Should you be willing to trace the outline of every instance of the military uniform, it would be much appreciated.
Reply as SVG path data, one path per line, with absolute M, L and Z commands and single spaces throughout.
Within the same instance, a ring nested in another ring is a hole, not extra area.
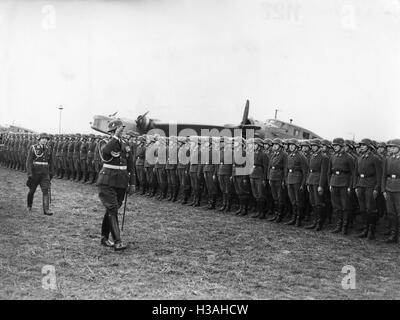
M 217 167 L 219 162 L 219 150 L 216 145 L 217 141 L 212 141 L 214 140 L 210 137 L 204 141 L 204 147 L 202 151 L 203 160 L 205 160 L 203 169 L 204 179 L 208 196 L 208 204 L 207 209 L 215 209 L 218 192 Z
M 154 166 L 155 166 L 155 161 L 156 157 L 155 152 L 156 150 L 154 144 L 155 140 L 154 137 L 148 137 L 149 140 L 146 146 L 146 154 L 144 167 L 146 174 L 146 180 L 148 184 L 148 191 L 147 196 L 152 197 L 156 194 L 157 188 L 157 183 Z
M 27 206 L 29 211 L 31 211 L 33 202 L 34 194 L 38 185 L 40 185 L 43 196 L 43 212 L 47 215 L 52 215 L 49 209 L 50 199 L 49 194 L 50 184 L 53 174 L 52 151 L 46 144 L 39 143 L 34 145 L 29 149 L 26 161 L 26 165 L 28 177 L 27 185 L 29 188 L 29 192 L 27 196 Z M 49 136 L 45 133 L 40 134 L 40 139 L 47 139 L 47 143 L 49 140 Z
M 75 181 L 78 182 L 81 180 L 82 176 L 80 161 L 80 148 L 82 143 L 80 134 L 76 134 L 76 139 L 74 143 L 73 156 L 74 169 L 76 174 Z
M 139 192 L 143 195 L 146 193 L 147 187 L 146 175 L 144 166 L 145 162 L 146 148 L 144 144 L 145 144 L 145 138 L 143 137 L 139 137 L 139 144 L 136 150 L 136 161 L 135 163 L 137 175 L 141 192 Z
M 376 224 L 379 218 L 376 203 L 376 196 L 380 193 L 382 170 L 382 164 L 379 158 L 371 152 L 372 142 L 368 139 L 363 139 L 359 144 L 365 144 L 369 149 L 356 160 L 353 181 L 354 182 L 353 187 L 355 188 L 359 203 L 360 211 L 364 218 L 365 228 L 363 232 L 358 236 L 362 238 L 367 237 L 372 241 L 375 237 L 375 232 Z
M 250 173 L 250 181 L 252 193 L 256 201 L 256 213 L 252 217 L 256 218 L 258 217 L 262 219 L 265 218 L 266 212 L 267 191 L 266 186 L 267 186 L 268 178 L 269 158 L 267 154 L 263 151 L 264 145 L 263 141 L 259 138 L 256 138 L 249 141 L 248 142 L 251 149 L 249 155 L 254 157 L 254 163 Z
M 291 144 L 297 148 L 293 151 L 290 151 L 287 157 L 287 164 L 285 172 L 286 184 L 288 189 L 288 193 L 292 208 L 292 219 L 286 224 L 291 225 L 301 226 L 301 223 L 304 218 L 304 193 L 303 193 L 306 188 L 306 182 L 308 171 L 308 165 L 307 160 L 303 154 L 298 151 L 299 145 L 295 139 L 291 139 L 289 142 L 289 149 Z
M 220 189 L 222 193 L 223 200 L 222 205 L 218 210 L 223 211 L 230 212 L 232 203 L 232 198 L 234 194 L 234 190 L 232 178 L 233 153 L 232 142 L 228 137 L 220 137 L 220 155 L 219 157 L 220 161 L 217 169 L 217 173 L 219 184 Z
M 95 137 L 94 133 L 89 135 L 89 140 L 87 143 L 87 158 L 86 163 L 88 175 L 87 184 L 91 184 L 95 183 L 96 175 L 95 167 L 94 162 L 95 152 L 96 146 Z
M 338 145 L 342 148 L 330 158 L 328 169 L 329 181 L 333 210 L 336 214 L 338 218 L 336 228 L 332 231 L 335 233 L 342 231 L 346 235 L 348 231 L 348 226 L 351 219 L 351 213 L 349 206 L 349 201 L 350 191 L 353 186 L 354 160 L 350 155 L 343 150 L 344 144 L 344 140 L 340 138 L 337 138 L 333 140 L 332 146 Z
M 274 204 L 275 216 L 269 221 L 274 221 L 278 222 L 282 221 L 284 214 L 284 194 L 283 196 L 285 181 L 285 175 L 287 164 L 287 153 L 283 149 L 282 139 L 276 138 L 273 141 L 273 145 L 278 145 L 281 147 L 277 150 L 272 150 L 271 157 L 269 163 L 268 177 L 271 189 L 271 193 L 273 198 Z
M 130 149 L 125 140 L 114 135 L 108 141 L 104 140 L 102 142 L 101 152 L 104 163 L 98 177 L 97 183 L 99 191 L 99 197 L 102 203 L 106 207 L 106 212 L 103 218 L 101 234 L 102 238 L 101 243 L 106 246 L 114 246 L 115 250 L 122 250 L 127 247 L 121 241 L 118 219 L 118 210 L 122 205 L 128 186 L 134 185 L 133 165 L 134 165 Z M 112 120 L 109 124 L 109 130 L 118 130 L 122 125 L 121 120 Z M 114 245 L 109 241 L 109 237 L 110 231 L 114 240 Z
M 328 173 L 329 159 L 326 155 L 321 149 L 321 142 L 316 139 L 311 141 L 311 147 L 316 146 L 318 147 L 317 151 L 313 152 L 310 156 L 309 165 L 309 171 L 306 182 L 308 187 L 309 200 L 315 217 L 314 223 L 306 228 L 311 229 L 315 229 L 320 232 L 326 220 L 326 212 L 325 208 L 326 206 L 324 194 L 328 192 L 328 180 L 327 182 Z
M 202 179 L 200 178 L 201 172 L 201 159 L 200 146 L 201 142 L 199 137 L 191 136 L 190 162 L 189 173 L 192 193 L 193 195 L 193 201 L 189 205 L 197 207 L 200 206 L 202 187 L 201 183 Z
M 70 180 L 75 180 L 77 175 L 77 174 L 74 161 L 74 153 L 75 145 L 77 137 L 76 135 L 72 135 L 70 140 L 68 144 L 67 151 L 67 159 L 69 168 L 71 173 L 70 178 Z
M 89 145 L 88 144 L 88 136 L 83 134 L 79 150 L 79 156 L 81 175 L 82 179 L 82 183 L 86 183 L 88 178 L 88 167 L 87 163 L 88 149 Z
M 167 162 L 165 168 L 167 174 L 167 178 L 168 192 L 169 195 L 167 200 L 175 202 L 177 200 L 179 189 L 179 180 L 177 171 L 178 157 L 178 137 L 174 136 L 169 137 L 169 142 L 167 150 Z
M 66 180 L 69 180 L 71 176 L 71 171 L 69 166 L 68 157 L 68 149 L 69 141 L 70 137 L 67 135 L 62 143 L 61 148 L 62 168 L 64 174 L 63 178 Z
M 395 139 L 387 142 L 387 146 L 393 150 L 390 156 L 386 158 L 383 164 L 382 179 L 382 184 L 381 189 L 385 196 L 387 209 L 389 218 L 391 222 L 390 225 L 391 228 L 390 233 L 390 237 L 385 241 L 388 243 L 397 243 L 398 241 L 399 228 L 400 210 L 400 139 Z
M 250 177 L 250 167 L 254 163 L 250 163 L 251 159 L 250 155 L 246 152 L 245 141 L 242 137 L 234 137 L 234 154 L 232 168 L 232 176 L 234 188 L 239 200 L 239 208 L 234 214 L 243 216 L 248 214 L 248 210 L 251 192 Z
M 167 154 L 166 141 L 165 137 L 159 137 L 157 144 L 156 155 L 156 160 L 154 168 L 156 176 L 158 187 L 159 185 L 159 196 L 156 198 L 159 200 L 165 199 L 167 195 L 168 188 L 167 179 L 167 174 L 165 169 L 167 157 Z
M 191 185 L 189 173 L 190 163 L 190 147 L 189 143 L 185 137 L 178 137 L 179 146 L 178 147 L 178 163 L 177 168 L 179 180 L 180 188 L 182 191 L 182 199 L 181 203 L 186 205 L 190 196 L 191 190 Z

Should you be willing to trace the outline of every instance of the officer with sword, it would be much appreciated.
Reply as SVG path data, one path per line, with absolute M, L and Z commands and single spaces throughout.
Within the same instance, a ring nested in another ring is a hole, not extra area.
M 103 164 L 102 168 L 99 173 L 97 184 L 99 192 L 99 197 L 106 210 L 102 223 L 101 234 L 101 244 L 107 247 L 114 247 L 115 251 L 125 250 L 128 247 L 122 242 L 118 220 L 118 210 L 122 205 L 125 197 L 134 193 L 135 189 L 134 160 L 129 146 L 127 142 L 123 140 L 122 135 L 125 127 L 120 119 L 113 119 L 108 125 L 108 131 L 111 137 L 107 140 L 101 140 L 99 147 L 99 151 Z M 110 232 L 115 242 L 112 242 L 109 238 Z

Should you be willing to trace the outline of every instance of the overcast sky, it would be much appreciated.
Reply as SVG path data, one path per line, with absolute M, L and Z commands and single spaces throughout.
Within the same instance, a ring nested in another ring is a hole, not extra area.
M 89 124 L 94 114 L 108 114 L 118 111 L 120 116 L 132 118 L 150 109 L 149 117 L 180 122 L 222 124 L 240 122 L 246 98 L 250 100 L 250 116 L 259 120 L 273 119 L 275 108 L 279 109 L 278 117 L 307 128 L 324 137 L 332 139 L 337 136 L 360 139 L 366 137 L 383 140 L 400 136 L 400 0 L 203 0 L 79 1 L 10 1 L 0 0 L 0 125 L 13 123 L 39 131 L 58 132 L 59 113 L 57 106 L 63 104 L 62 132 L 91 132 Z

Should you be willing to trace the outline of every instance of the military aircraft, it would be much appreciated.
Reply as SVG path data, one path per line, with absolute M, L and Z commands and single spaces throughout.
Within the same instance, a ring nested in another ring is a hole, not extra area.
M 180 123 L 174 124 L 146 117 L 150 111 L 138 116 L 136 120 L 124 118 L 119 118 L 124 124 L 126 130 L 132 130 L 140 134 L 145 134 L 154 129 L 162 130 L 168 137 L 170 133 L 170 125 L 176 125 L 176 130 L 175 135 L 179 135 L 182 129 L 191 129 L 195 131 L 197 135 L 202 135 L 201 129 L 211 130 L 210 135 L 220 136 L 223 129 L 225 133 L 230 131 L 232 137 L 234 129 L 241 129 L 244 136 L 246 129 L 253 129 L 255 134 L 263 138 L 296 138 L 302 140 L 307 139 L 322 138 L 311 131 L 295 125 L 276 119 L 269 119 L 264 122 L 249 118 L 249 100 L 247 100 L 245 106 L 241 122 L 238 124 L 214 125 L 206 124 L 198 124 Z M 91 128 L 102 133 L 107 133 L 108 124 L 111 120 L 116 118 L 116 113 L 109 116 L 95 115 L 91 123 Z M 212 129 L 215 129 L 213 133 Z

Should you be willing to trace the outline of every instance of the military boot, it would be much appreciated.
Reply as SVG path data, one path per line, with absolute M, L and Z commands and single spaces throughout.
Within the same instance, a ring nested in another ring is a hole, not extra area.
M 368 238 L 368 240 L 375 240 L 375 235 L 376 225 L 377 224 L 373 223 L 369 225 Z
M 238 210 L 233 213 L 236 215 L 241 215 L 241 213 L 242 213 L 244 209 L 243 204 L 243 200 L 239 199 L 239 206 Z
M 284 224 L 286 225 L 295 225 L 297 220 L 298 212 L 298 210 L 296 206 L 293 206 L 292 209 L 291 220 L 289 220 L 289 221 Z
M 321 231 L 325 223 L 326 219 L 326 209 L 325 207 L 317 206 L 316 209 L 317 221 L 317 225 L 315 229 L 317 231 Z
M 273 209 L 274 207 L 274 211 L 272 211 L 272 215 L 271 217 L 266 220 L 268 221 L 275 221 L 279 213 L 278 210 L 279 207 L 277 203 L 274 202 Z
M 183 199 L 182 203 L 183 205 L 187 204 L 188 200 L 190 195 L 188 191 L 184 191 Z
M 379 218 L 379 214 L 376 210 L 375 212 L 371 212 L 370 217 L 370 224 L 369 229 L 368 240 L 375 240 L 375 235 L 376 225 Z
M 231 211 L 232 201 L 232 196 L 231 194 L 227 194 L 226 197 L 226 202 L 227 200 L 226 205 L 225 212 L 229 213 Z
M 356 236 L 359 238 L 366 238 L 368 236 L 369 230 L 370 225 L 367 222 L 364 226 L 363 231 L 359 234 Z
M 385 243 L 398 243 L 398 219 L 395 215 L 393 218 L 393 216 L 389 218 L 390 220 L 390 226 L 391 228 L 389 237 L 385 240 Z
M 344 235 L 348 235 L 349 231 L 349 226 L 351 218 L 350 217 L 350 213 L 349 211 L 345 211 L 344 216 L 342 230 L 342 234 Z
M 260 199 L 257 199 L 256 204 L 256 210 L 253 214 L 253 215 L 250 216 L 253 218 L 257 218 L 262 214 L 261 210 L 261 206 Z
M 312 224 L 305 227 L 305 229 L 315 229 L 317 227 L 318 223 L 318 217 L 317 210 L 315 206 L 313 206 L 312 209 L 312 213 L 314 217 L 314 219 Z
M 216 195 L 212 195 L 211 198 L 210 203 L 210 207 L 208 207 L 208 209 L 213 210 L 216 208 Z
M 197 199 L 196 194 L 194 194 L 193 196 L 192 203 L 191 201 L 188 205 L 190 206 L 194 206 L 197 201 L 196 197 Z
M 260 206 L 259 210 L 260 213 L 258 217 L 260 219 L 266 219 L 267 214 L 267 210 L 266 203 L 264 199 L 260 199 Z
M 343 224 L 343 211 L 339 211 L 339 215 L 337 223 L 335 229 L 331 232 L 334 233 L 338 233 L 342 230 Z
M 115 214 L 109 214 L 109 218 L 110 230 L 112 234 L 114 241 L 114 250 L 117 251 L 125 250 L 127 247 L 121 240 L 119 227 L 117 217 Z
M 192 206 L 196 207 L 199 207 L 201 204 L 201 192 L 200 190 L 196 198 L 195 204 Z
M 243 199 L 243 209 L 241 213 L 240 212 L 240 216 L 244 216 L 248 214 L 249 210 L 249 203 L 250 199 Z
M 227 195 L 224 193 L 222 193 L 222 206 L 218 208 L 218 211 L 224 211 L 226 207 L 227 201 Z
M 294 224 L 298 227 L 301 227 L 302 226 L 302 222 L 304 218 L 305 214 L 305 207 L 298 207 L 297 210 L 298 213 L 296 219 L 296 224 Z
M 174 185 L 172 189 L 173 196 L 172 198 L 172 202 L 176 202 L 178 197 L 179 191 L 179 186 L 175 185 Z
M 43 211 L 45 215 L 49 215 L 50 216 L 54 214 L 50 211 L 49 206 L 49 194 L 47 193 L 48 194 L 43 194 Z
M 27 196 L 27 211 L 30 212 L 32 211 L 32 207 L 34 195 L 32 192 L 29 192 Z
M 169 186 L 168 184 L 167 195 L 167 201 L 171 201 L 173 198 L 173 186 Z

